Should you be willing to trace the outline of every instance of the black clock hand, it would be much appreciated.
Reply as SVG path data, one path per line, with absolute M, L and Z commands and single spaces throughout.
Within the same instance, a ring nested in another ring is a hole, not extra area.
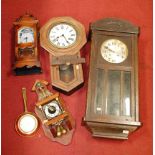
M 117 53 L 109 48 L 109 47 L 105 46 L 105 48 L 114 53 Z
M 69 44 L 71 44 L 69 42 L 64 35 L 63 33 L 61 36 L 64 37 L 65 41 Z

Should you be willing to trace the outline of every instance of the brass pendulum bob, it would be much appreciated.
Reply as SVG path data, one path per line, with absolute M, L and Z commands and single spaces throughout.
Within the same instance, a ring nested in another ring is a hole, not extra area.
M 62 126 L 60 126 L 60 127 L 62 134 L 66 134 L 67 132 L 67 130 Z
M 67 132 L 67 131 L 62 125 L 58 125 L 57 128 L 57 137 L 59 137 L 63 134 L 66 134 Z
M 57 129 L 57 137 L 60 137 L 62 135 L 60 126 L 58 124 Z

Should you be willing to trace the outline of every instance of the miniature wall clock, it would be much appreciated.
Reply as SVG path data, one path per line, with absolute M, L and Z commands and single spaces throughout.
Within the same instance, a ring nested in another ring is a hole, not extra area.
M 20 17 L 14 22 L 15 34 L 15 59 L 14 68 L 13 68 L 16 74 L 17 75 L 32 74 L 41 73 L 41 67 L 39 59 L 38 48 L 37 49 L 38 39 L 38 20 L 36 19 L 31 15 L 26 13 L 26 14 Z
M 81 64 L 85 62 L 85 59 L 80 57 L 80 50 L 82 47 L 86 42 L 86 35 L 85 30 L 83 25 L 74 19 L 70 17 L 56 17 L 58 18 L 53 18 L 51 19 L 41 28 L 40 33 L 40 38 L 41 46 L 49 52 L 50 54 L 51 72 L 52 84 L 54 87 L 64 91 L 65 92 L 70 92 L 76 88 L 84 82 L 83 77 L 82 65 Z
M 48 82 L 43 80 L 37 80 L 34 85 L 32 89 L 34 92 L 35 90 L 38 96 L 38 101 L 36 102 L 35 111 L 38 116 L 41 120 L 42 122 L 42 126 L 44 130 L 46 136 L 53 141 L 55 141 L 65 145 L 69 144 L 71 142 L 73 133 L 74 131 L 75 123 L 71 115 L 67 109 L 64 102 L 60 96 L 59 93 L 54 93 L 56 94 L 51 93 L 47 88 Z
M 111 18 L 107 18 L 91 24 L 91 28 L 92 34 L 91 38 L 92 42 L 89 79 L 86 114 L 84 120 L 86 124 L 91 131 L 93 136 L 98 137 L 112 138 L 119 139 L 127 139 L 129 134 L 138 128 L 141 124 L 139 121 L 139 112 L 138 89 L 138 56 L 137 43 L 139 31 L 139 28 L 135 26 L 127 21 Z

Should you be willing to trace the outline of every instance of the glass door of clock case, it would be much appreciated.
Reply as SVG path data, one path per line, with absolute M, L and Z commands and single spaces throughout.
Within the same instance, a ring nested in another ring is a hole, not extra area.
M 106 40 L 111 39 L 111 36 L 106 32 L 104 35 L 104 40 L 100 34 L 104 32 L 96 32 L 96 36 L 99 38 L 97 42 L 96 39 L 92 40 L 93 42 L 94 40 L 94 49 L 97 49 L 97 51 L 93 51 L 92 56 L 93 60 L 97 61 L 92 63 L 95 70 L 90 73 L 94 75 L 91 81 L 95 81 L 91 84 L 91 88 L 94 88 L 94 93 L 93 93 L 91 98 L 92 102 L 91 107 L 92 105 L 91 110 L 92 117 L 97 119 L 98 121 L 102 116 L 102 121 L 105 115 L 105 121 L 107 117 L 108 117 L 118 121 L 120 120 L 129 121 L 134 121 L 135 119 L 135 113 L 134 115 L 135 109 L 134 104 L 135 100 L 134 93 L 134 73 L 132 59 L 134 59 L 134 55 L 131 55 L 132 45 L 131 38 L 130 40 L 131 35 L 125 36 L 123 39 L 123 41 L 127 46 L 129 52 L 127 58 L 123 62 L 119 63 L 111 63 L 104 60 L 101 54 L 101 47 L 102 43 Z M 117 39 L 121 41 L 122 38 L 121 33 L 117 33 L 119 34 L 116 34 L 115 39 Z
M 131 72 L 127 71 L 123 71 L 111 70 L 106 71 L 102 69 L 97 69 L 97 83 L 95 93 L 96 93 L 95 98 L 95 103 L 94 112 L 98 115 L 102 115 L 107 114 L 105 115 L 120 116 L 131 116 Z M 101 84 L 102 79 L 104 82 Z

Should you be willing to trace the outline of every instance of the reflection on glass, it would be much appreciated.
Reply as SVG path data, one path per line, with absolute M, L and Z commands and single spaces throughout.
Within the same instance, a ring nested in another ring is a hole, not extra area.
M 74 78 L 74 74 L 73 65 L 60 65 L 59 69 L 60 73 L 60 80 L 66 82 L 67 83 L 71 82 Z
M 103 102 L 104 88 L 103 84 L 104 82 L 103 83 L 104 79 L 104 70 L 100 69 L 98 69 L 97 78 L 96 92 L 95 97 L 95 113 L 98 114 L 102 114 L 103 108 Z
M 109 78 L 108 85 L 108 91 L 107 106 L 107 114 L 112 115 L 118 115 L 116 116 L 120 115 L 120 111 L 121 95 L 121 72 L 119 71 L 109 71 L 108 74 L 108 80 Z
M 129 72 L 124 72 L 124 96 L 123 111 L 123 115 L 128 116 L 130 116 L 130 99 L 131 85 L 130 87 L 131 83 L 131 73 Z

